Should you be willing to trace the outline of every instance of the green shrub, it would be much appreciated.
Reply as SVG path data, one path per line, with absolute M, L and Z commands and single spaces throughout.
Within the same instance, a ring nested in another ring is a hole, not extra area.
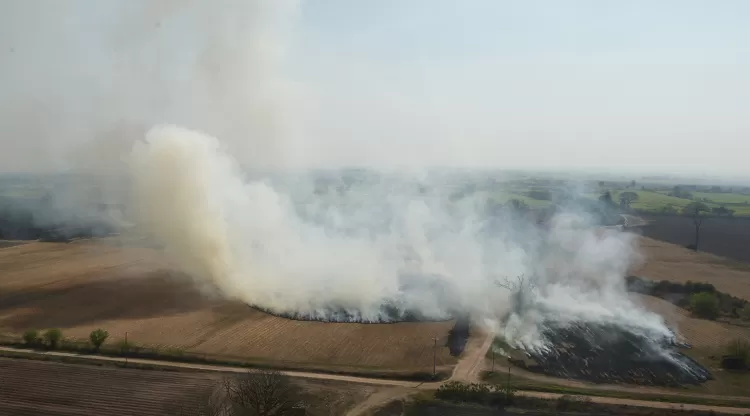
M 23 335 L 24 344 L 27 346 L 32 347 L 38 345 L 40 340 L 39 339 L 39 333 L 37 330 L 31 329 L 32 330 L 27 330 Z
M 91 332 L 89 336 L 89 340 L 95 351 L 99 352 L 101 345 L 105 342 L 109 335 L 107 331 L 102 329 L 96 329 Z
M 692 312 L 698 317 L 706 319 L 714 319 L 718 317 L 719 313 L 719 302 L 716 294 L 704 292 L 693 294 L 690 298 L 690 304 Z
M 690 294 L 697 293 L 706 292 L 711 293 L 715 293 L 716 291 L 715 287 L 709 283 L 695 283 L 688 281 L 685 285 L 685 292 Z
M 44 334 L 44 338 L 47 346 L 51 349 L 56 349 L 59 345 L 59 344 L 62 339 L 62 334 L 61 330 L 56 328 L 52 328 L 47 330 Z

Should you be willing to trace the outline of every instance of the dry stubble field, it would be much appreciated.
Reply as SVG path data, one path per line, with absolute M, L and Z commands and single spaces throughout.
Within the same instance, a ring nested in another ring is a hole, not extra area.
M 636 299 L 648 309 L 661 315 L 670 326 L 678 330 L 679 334 L 687 340 L 695 348 L 721 348 L 730 340 L 734 338 L 744 338 L 750 340 L 750 328 L 740 327 L 719 322 L 691 317 L 690 312 L 662 299 L 649 296 L 635 295 Z
M 725 347 L 731 340 L 743 338 L 750 341 L 750 328 L 692 317 L 688 311 L 659 298 L 640 295 L 633 296 L 649 309 L 659 314 L 694 347 L 684 352 L 709 368 L 716 378 L 699 387 L 693 388 L 696 392 L 723 395 L 747 395 L 748 384 L 747 377 L 722 370 L 720 366 L 720 357 L 725 353 Z M 646 262 L 631 273 L 654 280 L 665 280 L 683 283 L 688 281 L 711 283 L 720 291 L 750 300 L 750 265 L 703 252 L 697 253 L 677 245 L 642 237 L 640 243 Z
M 303 368 L 364 372 L 371 371 L 412 373 L 416 371 L 432 371 L 434 335 L 440 338 L 437 360 L 440 369 L 447 370 L 457 362 L 444 345 L 453 323 L 343 324 L 295 321 L 273 316 L 250 308 L 243 304 L 201 294 L 186 277 L 173 272 L 157 251 L 146 248 L 122 247 L 100 242 L 83 241 L 69 244 L 34 242 L 0 249 L 0 334 L 19 336 L 28 329 L 61 328 L 67 337 L 86 339 L 91 329 L 102 328 L 109 331 L 111 343 L 124 339 L 126 332 L 130 341 L 142 346 L 179 349 L 189 353 L 205 354 L 211 358 L 243 360 Z
M 740 262 L 704 252 L 696 252 L 677 245 L 648 238 L 640 237 L 640 246 L 646 261 L 644 265 L 632 271 L 633 274 L 655 280 L 666 280 L 684 283 L 688 281 L 697 282 L 707 282 L 712 284 L 720 291 L 745 299 L 750 301 L 750 264 Z
M 708 253 L 696 252 L 677 245 L 648 238 L 640 237 L 640 247 L 646 261 L 643 265 L 632 271 L 633 274 L 655 280 L 665 280 L 683 283 L 688 281 L 711 283 L 720 291 L 742 298 L 750 300 L 750 265 L 744 264 Z M 687 311 L 661 299 L 648 296 L 637 296 L 641 303 L 649 309 L 663 316 L 668 323 L 675 328 L 690 343 L 699 348 L 720 348 L 733 338 L 743 338 L 750 339 L 750 329 L 724 323 L 695 318 Z

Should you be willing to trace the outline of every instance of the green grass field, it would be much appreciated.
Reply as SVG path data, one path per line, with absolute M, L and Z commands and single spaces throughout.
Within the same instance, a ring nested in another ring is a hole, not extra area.
M 638 194 L 638 199 L 631 204 L 632 208 L 637 210 L 658 211 L 663 207 L 671 204 L 672 205 L 679 209 L 694 201 L 670 196 L 668 195 L 652 191 L 636 190 L 638 191 L 629 191 Z M 619 201 L 619 196 L 623 191 L 616 191 L 612 193 L 614 201 Z
M 520 193 L 516 193 L 502 190 L 500 191 L 494 191 L 490 193 L 489 198 L 493 200 L 498 203 L 504 204 L 511 200 L 515 199 L 524 202 L 531 207 L 545 207 L 550 205 L 552 201 L 539 200 L 529 197 Z
M 697 192 L 693 192 L 694 199 L 703 199 L 705 198 L 717 204 L 741 204 L 750 203 L 750 195 L 741 194 L 733 193 L 713 193 Z
M 658 212 L 670 204 L 679 210 L 694 201 L 670 196 L 665 193 L 641 190 L 629 191 L 634 192 L 638 195 L 638 199 L 631 204 L 631 207 L 636 210 Z M 742 203 L 746 200 L 750 200 L 750 196 L 740 194 L 718 193 L 703 193 L 697 192 L 692 194 L 697 201 L 700 198 L 708 198 L 713 202 L 705 202 L 709 208 L 719 207 L 725 204 Z M 726 207 L 734 211 L 734 216 L 750 216 L 750 205 L 746 206 L 738 205 L 726 205 Z M 616 191 L 612 193 L 614 201 L 619 201 L 619 194 L 626 191 Z
M 695 201 L 670 196 L 663 192 L 644 190 L 619 190 L 611 192 L 614 201 L 619 201 L 619 195 L 623 192 L 635 192 L 639 198 L 631 204 L 632 208 L 639 211 L 654 212 L 661 212 L 663 208 L 670 205 L 679 211 L 689 204 Z M 739 205 L 750 199 L 750 195 L 726 193 L 707 193 L 693 192 L 695 200 L 707 198 L 712 202 L 705 202 L 709 208 L 715 208 L 723 205 L 734 211 L 734 216 L 750 216 L 750 205 Z M 490 191 L 488 197 L 498 203 L 505 204 L 509 201 L 515 199 L 522 201 L 533 208 L 543 208 L 548 206 L 553 202 L 534 199 L 526 195 L 524 189 L 517 188 Z M 590 199 L 594 200 L 600 197 L 602 193 L 589 192 L 581 195 Z

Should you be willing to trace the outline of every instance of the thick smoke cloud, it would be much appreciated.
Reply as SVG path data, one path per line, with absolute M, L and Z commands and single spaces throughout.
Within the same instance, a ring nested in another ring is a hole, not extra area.
M 576 210 L 558 215 L 546 229 L 507 211 L 488 216 L 484 195 L 457 192 L 468 185 L 450 174 L 359 171 L 265 175 L 245 169 L 283 168 L 287 157 L 301 158 L 300 148 L 328 149 L 292 139 L 300 132 L 299 105 L 305 105 L 299 87 L 280 75 L 288 38 L 300 5 L 292 0 L 240 1 L 118 0 L 49 2 L 30 0 L 5 3 L 0 18 L 0 79 L 4 90 L 0 98 L 2 151 L 4 171 L 78 170 L 95 174 L 85 179 L 126 204 L 128 217 L 116 221 L 120 226 L 132 221 L 137 230 L 159 243 L 181 269 L 207 290 L 215 288 L 225 296 L 280 313 L 303 314 L 310 317 L 377 321 L 403 318 L 406 312 L 441 320 L 464 310 L 514 341 L 530 345 L 543 344 L 539 328 L 551 314 L 565 320 L 586 319 L 621 323 L 666 334 L 662 319 L 639 308 L 627 298 L 621 278 L 636 257 L 632 237 L 624 233 L 595 231 L 589 218 Z M 496 284 L 523 275 L 534 283 L 521 296 Z M 409 149 L 429 148 L 428 135 L 415 135 Z M 64 210 L 74 214 L 84 209 L 61 194 Z M 463 126 L 453 127 L 465 141 Z
M 28 174 L 24 177 L 3 176 L 3 186 L 10 184 L 21 190 L 11 198 L 0 193 L 0 236 L 7 238 L 66 238 L 90 234 L 92 226 L 107 231 L 127 224 L 122 205 L 129 200 L 126 161 L 134 142 L 141 139 L 152 125 L 165 122 L 178 123 L 217 134 L 241 162 L 257 167 L 282 166 L 287 149 L 286 140 L 295 124 L 280 122 L 297 102 L 294 85 L 281 76 L 279 67 L 287 51 L 287 39 L 300 11 L 297 0 L 220 0 L 211 2 L 191 0 L 74 0 L 50 3 L 42 0 L 2 1 L 0 14 L 0 173 Z
M 281 76 L 279 66 L 287 52 L 287 39 L 298 14 L 299 3 L 295 0 L 214 1 L 184 0 L 75 0 L 52 3 L 40 0 L 6 1 L 0 7 L 0 84 L 3 92 L 0 96 L 0 171 L 29 172 L 71 170 L 113 174 L 123 174 L 122 158 L 128 154 L 133 142 L 155 123 L 169 122 L 187 125 L 219 135 L 243 161 L 255 165 L 280 163 L 288 123 L 279 122 L 295 101 L 293 86 Z
M 430 174 L 420 175 L 363 171 L 287 176 L 283 180 L 268 178 L 247 179 L 235 160 L 223 150 L 218 140 L 202 133 L 167 125 L 154 127 L 133 151 L 131 162 L 137 206 L 136 219 L 193 278 L 219 289 L 224 295 L 277 313 L 318 319 L 384 321 L 404 318 L 384 310 L 384 304 L 431 319 L 445 319 L 456 313 L 467 312 L 521 346 L 543 349 L 542 329 L 546 322 L 594 322 L 627 326 L 649 336 L 669 337 L 670 333 L 659 316 L 645 311 L 628 298 L 622 277 L 638 258 L 633 234 L 598 227 L 583 213 L 561 211 L 545 228 L 512 211 L 488 213 L 486 198 L 480 193 L 456 194 L 465 185 L 455 176 Z

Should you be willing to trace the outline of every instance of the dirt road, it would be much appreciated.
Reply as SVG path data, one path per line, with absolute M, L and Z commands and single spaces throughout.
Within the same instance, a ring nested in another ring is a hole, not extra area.
M 363 413 L 396 398 L 403 397 L 416 390 L 432 390 L 440 386 L 443 382 L 432 382 L 426 383 L 410 381 L 382 379 L 318 373 L 291 371 L 282 371 L 285 375 L 298 378 L 326 380 L 382 386 L 391 388 L 374 394 L 348 413 L 352 416 Z M 454 369 L 451 380 L 468 381 L 477 381 L 480 372 L 484 367 L 484 356 L 492 341 L 492 334 L 484 334 L 484 337 L 476 337 L 471 340 L 462 358 Z M 655 402 L 651 401 L 590 396 L 592 402 L 610 404 L 620 404 L 665 409 L 684 409 L 712 411 L 730 414 L 750 414 L 750 409 L 673 403 Z M 248 368 L 202 364 L 183 363 L 159 360 L 135 359 L 127 359 L 128 363 L 227 373 L 243 373 Z M 125 358 L 50 351 L 21 350 L 7 347 L 0 347 L 0 351 L 62 357 L 71 357 L 93 361 L 125 363 Z M 555 399 L 561 396 L 560 394 L 525 391 L 519 391 L 518 394 L 547 399 Z M 727 398 L 701 395 L 691 395 L 692 397 Z M 557 384 L 565 384 L 566 380 L 554 379 Z M 616 390 L 622 391 L 627 389 L 615 385 Z M 640 389 L 641 394 L 647 392 Z
M 455 367 L 450 379 L 453 380 L 468 382 L 474 382 L 479 381 L 480 373 L 484 368 L 485 355 L 491 345 L 494 338 L 492 334 L 482 334 L 482 336 L 477 336 L 470 338 L 464 351 L 463 355 Z

